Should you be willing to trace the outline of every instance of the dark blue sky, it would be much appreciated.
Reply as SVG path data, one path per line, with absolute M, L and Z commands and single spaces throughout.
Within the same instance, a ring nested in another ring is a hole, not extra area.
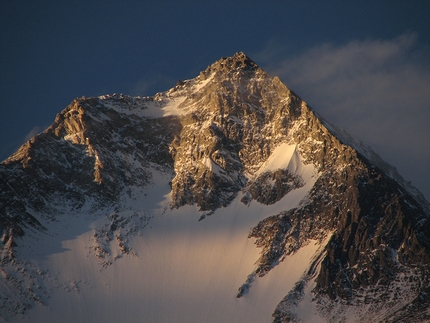
M 29 137 L 43 130 L 52 123 L 56 115 L 76 97 L 118 93 L 134 95 L 151 95 L 174 86 L 177 80 L 191 78 L 219 58 L 243 51 L 272 75 L 277 75 L 319 113 L 373 147 L 386 160 L 397 167 L 405 178 L 412 181 L 430 200 L 430 133 L 428 126 L 430 119 L 430 2 L 424 1 L 166 1 L 1 1 L 0 20 L 1 41 L 0 46 L 0 160 L 4 159 L 13 152 Z

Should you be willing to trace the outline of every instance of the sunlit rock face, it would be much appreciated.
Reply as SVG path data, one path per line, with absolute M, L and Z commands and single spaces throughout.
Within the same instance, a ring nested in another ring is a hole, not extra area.
M 30 321 L 35 318 L 54 322 L 61 310 L 59 303 L 79 304 L 85 298 L 89 307 L 100 302 L 126 302 L 136 317 L 162 322 L 172 318 L 161 299 L 175 299 L 182 309 L 174 314 L 186 321 L 197 316 L 208 322 L 226 321 L 323 322 L 401 321 L 426 322 L 430 319 L 430 242 L 429 205 L 418 191 L 405 182 L 397 172 L 370 149 L 315 115 L 311 108 L 277 78 L 269 75 L 242 52 L 213 63 L 193 79 L 178 82 L 174 88 L 151 97 L 132 97 L 118 94 L 76 99 L 56 117 L 54 123 L 42 133 L 34 137 L 0 165 L 0 228 L 2 235 L 0 297 L 3 319 Z M 128 276 L 127 285 L 140 287 L 139 291 L 157 313 L 128 299 L 126 289 L 114 279 L 115 273 Z M 182 303 L 179 296 L 198 286 L 213 286 L 204 291 L 209 303 L 201 304 L 201 309 Z M 151 296 L 151 281 L 166 281 L 171 288 L 161 289 L 158 303 Z M 105 317 L 106 321 L 124 318 L 121 311 Z M 60 293 L 62 289 L 77 292 L 71 299 Z M 50 239 L 61 245 L 71 245 L 66 248 L 49 246 Z M 210 318 L 201 316 L 204 311 L 214 313 Z M 196 263 L 194 271 L 183 264 Z M 150 277 L 140 274 L 145 271 L 153 273 Z M 51 308 L 49 313 L 37 308 Z M 110 313 L 104 306 L 97 309 Z M 295 275 L 281 276 L 296 271 Z

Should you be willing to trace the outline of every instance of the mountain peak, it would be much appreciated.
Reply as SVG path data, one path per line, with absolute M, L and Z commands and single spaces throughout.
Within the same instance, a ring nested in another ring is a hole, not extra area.
M 238 68 L 238 67 L 243 68 L 251 69 L 258 68 L 258 65 L 243 52 L 237 52 L 231 57 L 226 59 L 228 64 L 229 63 L 231 62 L 232 66 Z
M 151 97 L 133 97 L 116 94 L 75 100 L 59 114 L 48 129 L 22 146 L 17 153 L 0 165 L 0 249 L 0 322 L 24 313 L 33 321 L 57 322 L 66 310 L 71 312 L 79 305 L 82 309 L 73 320 L 84 321 L 91 312 L 103 313 L 105 322 L 130 321 L 137 317 L 150 322 L 189 321 L 233 322 L 267 322 L 272 312 L 273 322 L 310 321 L 309 317 L 302 317 L 305 310 L 320 322 L 324 316 L 329 322 L 396 321 L 429 322 L 430 301 L 430 219 L 425 207 L 384 170 L 374 157 L 321 119 L 276 77 L 271 77 L 242 51 L 215 62 L 193 79 L 179 82 L 174 88 Z M 259 255 L 248 239 L 252 237 Z M 47 310 L 37 308 L 42 303 Z M 271 277 L 263 282 L 261 276 Z
M 236 52 L 233 56 L 227 57 L 223 57 L 210 66 L 217 70 L 223 70 L 227 71 L 236 70 L 255 70 L 259 68 L 259 66 L 243 52 Z

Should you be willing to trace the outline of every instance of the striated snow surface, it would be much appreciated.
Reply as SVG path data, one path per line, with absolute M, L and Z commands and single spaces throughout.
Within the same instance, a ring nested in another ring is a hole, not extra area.
M 132 250 L 123 256 L 114 238 L 106 246 L 96 245 L 94 241 L 95 232 L 106 225 L 106 214 L 113 210 L 99 210 L 92 216 L 81 214 L 66 214 L 61 222 L 45 223 L 50 232 L 56 232 L 55 236 L 32 236 L 24 239 L 39 239 L 25 245 L 37 247 L 22 251 L 31 264 L 41 269 L 42 276 L 49 278 L 44 280 L 44 288 L 49 291 L 50 298 L 45 306 L 36 306 L 23 315 L 14 318 L 14 322 L 244 322 L 271 322 L 271 315 L 278 302 L 296 283 L 307 269 L 320 244 L 311 242 L 296 253 L 287 257 L 264 277 L 257 277 L 248 291 L 240 298 L 236 298 L 238 289 L 255 269 L 255 263 L 259 257 L 259 250 L 255 247 L 253 239 L 248 238 L 249 230 L 265 217 L 298 206 L 315 182 L 318 176 L 309 177 L 304 186 L 291 192 L 274 205 L 263 205 L 253 200 L 248 206 L 240 202 L 243 194 L 239 194 L 227 207 L 218 209 L 199 221 L 203 213 L 195 206 L 185 206 L 178 209 L 169 209 L 170 199 L 169 174 L 153 170 L 153 184 L 141 192 L 136 191 L 134 197 L 124 197 L 127 208 L 116 213 L 117 218 L 138 212 L 135 223 L 123 226 L 122 238 Z M 294 147 L 280 146 L 274 153 L 283 160 L 282 164 L 269 163 L 266 168 L 289 166 L 294 160 Z M 102 267 L 94 256 L 99 246 L 112 256 L 112 263 Z M 60 241 L 60 236 L 69 238 Z

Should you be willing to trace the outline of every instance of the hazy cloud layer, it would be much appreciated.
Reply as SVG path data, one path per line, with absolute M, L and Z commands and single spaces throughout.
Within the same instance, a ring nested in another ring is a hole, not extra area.
M 346 130 L 372 147 L 386 160 L 398 168 L 402 175 L 416 186 L 430 199 L 430 75 L 429 48 L 417 48 L 417 36 L 413 34 L 405 34 L 391 40 L 376 40 L 354 41 L 343 45 L 321 44 L 295 56 L 288 55 L 287 50 L 275 42 L 271 42 L 264 51 L 254 56 L 259 63 L 273 75 L 277 75 L 292 89 L 319 113 L 334 124 Z

